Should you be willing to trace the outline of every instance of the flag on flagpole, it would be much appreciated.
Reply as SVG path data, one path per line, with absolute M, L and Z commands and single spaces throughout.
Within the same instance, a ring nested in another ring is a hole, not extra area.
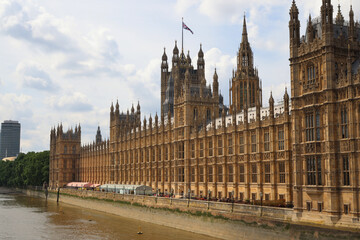
M 187 30 L 191 32 L 193 35 L 193 31 L 183 22 L 182 23 L 183 29 Z

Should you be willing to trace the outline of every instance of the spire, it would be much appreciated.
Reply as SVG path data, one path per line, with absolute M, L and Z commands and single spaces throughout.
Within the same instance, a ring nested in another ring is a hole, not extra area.
M 189 67 L 191 66 L 191 62 L 190 51 L 188 51 L 187 58 L 187 63 Z
M 355 37 L 355 29 L 354 14 L 352 7 L 352 5 L 350 5 L 349 20 L 349 37 L 351 41 L 353 41 Z
M 102 137 L 101 133 L 100 126 L 98 126 L 96 137 L 96 142 L 97 144 L 101 142 L 102 142 Z
M 204 56 L 204 54 L 202 50 L 202 44 L 200 44 L 200 49 L 198 53 L 198 58 L 203 58 Z
M 213 77 L 213 96 L 216 97 L 219 95 L 218 91 L 219 85 L 218 80 L 218 76 L 216 71 L 216 67 L 215 70 Z
M 111 113 L 115 112 L 114 111 L 113 101 L 111 104 L 110 111 L 111 109 Z
M 116 108 L 116 113 L 119 114 L 119 104 L 117 99 Z
M 179 51 L 177 45 L 177 41 L 175 41 L 175 46 L 173 50 L 173 54 L 176 55 L 180 54 L 179 53 Z
M 341 12 L 341 7 L 339 3 L 338 7 L 338 11 L 335 22 L 337 25 L 343 25 L 344 23 L 344 18 Z
M 246 15 L 244 14 L 243 28 L 242 37 L 242 43 L 244 43 L 248 42 L 247 26 L 246 25 Z
M 166 49 L 164 46 L 164 52 L 162 56 L 162 60 L 165 61 L 167 61 Z
M 139 100 L 137 106 L 137 111 L 140 112 L 140 105 Z

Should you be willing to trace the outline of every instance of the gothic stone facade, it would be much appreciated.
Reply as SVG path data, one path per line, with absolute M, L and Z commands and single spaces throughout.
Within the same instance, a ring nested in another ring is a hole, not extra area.
M 325 213 L 334 222 L 341 216 L 354 220 L 359 219 L 360 100 L 360 28 L 351 9 L 349 22 L 345 22 L 339 7 L 337 17 L 333 20 L 333 8 L 330 0 L 323 0 L 320 17 L 316 19 L 309 18 L 305 36 L 300 37 L 299 13 L 294 0 L 290 10 L 289 32 L 290 36 L 291 106 L 286 89 L 282 103 L 276 105 L 271 95 L 267 109 L 262 107 L 262 91 L 257 69 L 253 65 L 253 55 L 248 38 L 244 19 L 243 36 L 238 55 L 237 67 L 234 71 L 229 91 L 230 99 L 229 109 L 224 106 L 219 92 L 218 77 L 215 69 L 212 90 L 206 83 L 204 72 L 205 62 L 201 47 L 198 55 L 197 70 L 193 67 L 190 57 L 179 51 L 175 43 L 172 60 L 172 71 L 168 70 L 167 56 L 164 51 L 161 66 L 161 115 L 141 121 L 140 105 L 126 114 L 120 113 L 118 103 L 110 108 L 110 139 L 102 141 L 99 130 L 94 143 L 81 146 L 80 126 L 63 134 L 62 126 L 51 130 L 50 169 L 50 187 L 62 186 L 71 181 L 84 181 L 102 184 L 106 183 L 139 184 L 152 186 L 154 190 L 182 195 L 189 193 L 194 196 L 231 197 L 238 199 L 284 199 L 293 205 L 299 217 L 318 216 L 320 220 Z

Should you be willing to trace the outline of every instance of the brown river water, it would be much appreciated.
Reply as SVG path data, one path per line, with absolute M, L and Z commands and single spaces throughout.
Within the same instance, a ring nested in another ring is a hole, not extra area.
M 207 240 L 216 239 L 210 237 L 167 227 L 126 218 L 63 204 L 58 204 L 53 201 L 46 201 L 45 199 L 28 197 L 23 195 L 14 195 L 0 194 L 0 240 L 4 239 L 9 240 L 16 239 L 60 239 L 64 240 L 77 239 L 107 239 L 136 240 L 148 240 L 159 239 L 164 240 L 168 239 L 174 240 L 185 239 Z M 136 233 L 140 230 L 144 234 L 140 235 Z

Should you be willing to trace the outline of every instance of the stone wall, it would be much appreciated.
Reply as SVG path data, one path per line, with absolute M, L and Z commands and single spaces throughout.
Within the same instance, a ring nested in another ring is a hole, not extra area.
M 244 219 L 244 216 L 248 216 L 268 218 L 273 220 L 284 221 L 288 222 L 292 220 L 293 210 L 286 208 L 280 208 L 242 204 L 236 204 L 220 202 L 193 200 L 173 198 L 165 198 L 152 196 L 134 195 L 127 195 L 105 192 L 83 190 L 61 189 L 61 193 L 68 194 L 84 198 L 92 198 L 116 201 L 121 201 L 128 202 L 132 204 L 136 203 L 147 207 L 158 208 L 177 209 L 181 211 L 188 211 L 194 213 L 198 212 L 207 213 L 217 216 L 222 216 L 230 219 L 237 220 Z

